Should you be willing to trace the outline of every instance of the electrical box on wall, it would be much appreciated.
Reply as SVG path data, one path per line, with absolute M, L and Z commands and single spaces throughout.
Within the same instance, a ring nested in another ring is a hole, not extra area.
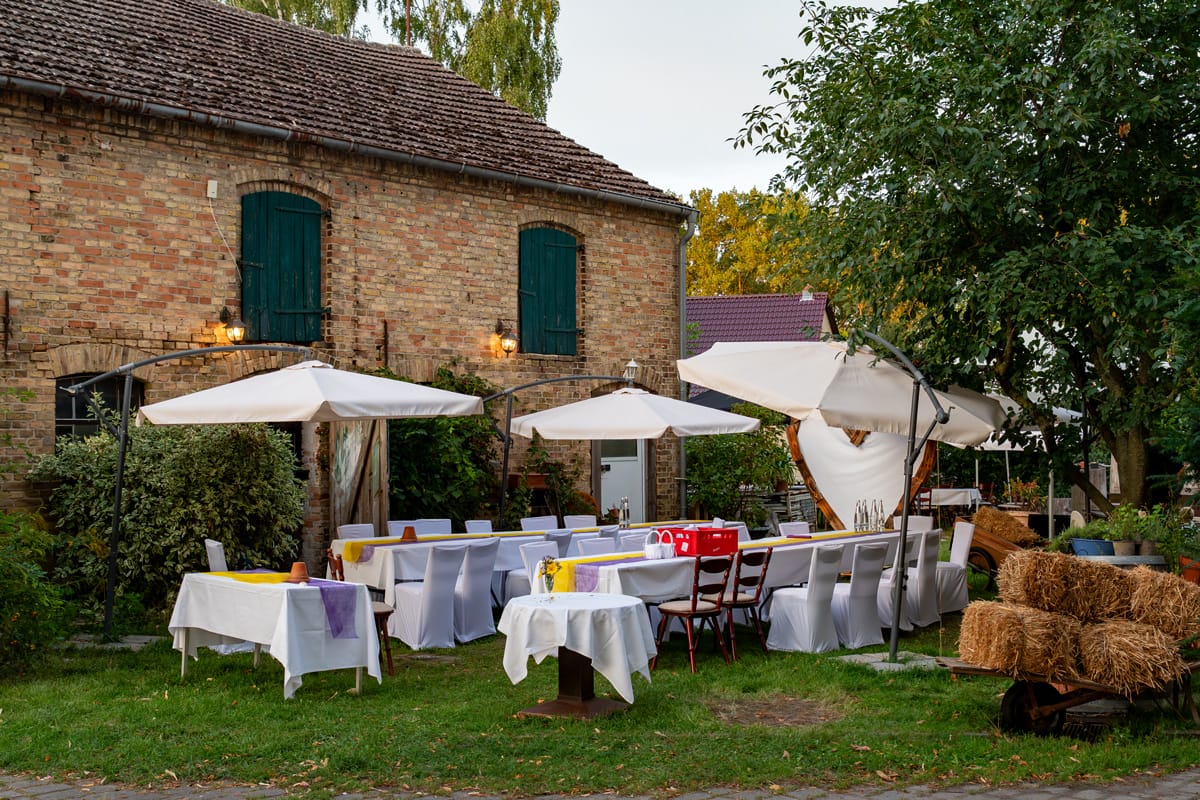
M 218 182 L 211 179 L 207 181 L 207 187 L 206 194 L 207 198 L 212 199 L 217 198 Z

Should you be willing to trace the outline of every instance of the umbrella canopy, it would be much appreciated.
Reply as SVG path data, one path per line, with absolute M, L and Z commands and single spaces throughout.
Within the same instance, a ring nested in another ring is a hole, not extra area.
M 759 427 L 759 420 L 749 417 L 706 407 L 632 388 L 623 388 L 613 392 L 511 419 L 511 431 L 526 437 L 532 437 L 535 432 L 547 439 L 643 439 L 660 438 L 668 429 L 680 436 L 688 436 L 751 432 Z
M 139 420 L 146 419 L 155 424 L 203 424 L 314 421 L 446 416 L 461 416 L 484 413 L 481 398 L 407 382 L 336 369 L 321 361 L 306 361 L 298 364 L 161 402 L 142 406 L 138 414 Z
M 913 379 L 904 369 L 861 346 L 852 356 L 843 343 L 821 342 L 719 342 L 703 354 L 676 362 L 682 379 L 735 396 L 804 420 L 817 413 L 831 426 L 904 435 L 908 433 L 913 391 Z M 1005 416 L 999 404 L 988 397 L 960 388 L 935 393 L 950 417 L 946 424 L 935 426 L 929 438 L 970 445 L 980 443 L 1004 423 Z M 934 408 L 923 391 L 919 396 L 918 430 L 924 432 L 934 419 Z

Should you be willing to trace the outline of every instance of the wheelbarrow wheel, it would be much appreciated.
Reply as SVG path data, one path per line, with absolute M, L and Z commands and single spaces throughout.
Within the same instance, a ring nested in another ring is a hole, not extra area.
M 977 548 L 971 548 L 968 554 L 967 567 L 979 574 L 985 575 L 987 581 L 983 589 L 990 591 L 996 588 L 995 579 L 997 571 L 996 563 L 992 556 L 987 551 Z
M 1000 728 L 1007 732 L 1031 732 L 1040 736 L 1055 735 L 1061 732 L 1065 721 L 1066 713 L 1064 709 L 1042 716 L 1035 716 L 1035 709 L 1055 704 L 1060 701 L 1062 696 L 1053 686 L 1045 683 L 1018 680 L 1004 694 L 1001 705 Z

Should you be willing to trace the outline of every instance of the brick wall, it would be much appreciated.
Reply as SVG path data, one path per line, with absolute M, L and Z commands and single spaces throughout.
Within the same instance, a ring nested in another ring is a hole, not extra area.
M 7 292 L 7 335 L 0 358 L 1 385 L 33 391 L 32 400 L 3 399 L 0 432 L 13 437 L 13 452 L 47 453 L 53 448 L 54 378 L 78 372 L 102 372 L 143 357 L 227 342 L 218 318 L 222 306 L 238 311 L 240 196 L 249 192 L 275 188 L 306 195 L 327 209 L 322 304 L 329 307 L 318 356 L 342 368 L 388 367 L 420 381 L 451 360 L 502 387 L 570 373 L 618 375 L 631 357 L 643 366 L 640 384 L 666 394 L 677 394 L 674 361 L 679 351 L 677 251 L 680 219 L 658 212 L 327 151 L 308 143 L 280 142 L 78 103 L 0 92 L 0 291 Z M 496 319 L 517 322 L 518 230 L 534 224 L 560 227 L 577 236 L 586 253 L 580 262 L 578 318 L 582 330 L 578 357 L 502 356 L 494 330 Z M 139 373 L 150 403 L 287 362 L 290 356 L 240 355 L 164 362 Z M 565 382 L 520 393 L 517 414 L 585 397 L 601 388 L 595 383 Z M 678 441 L 669 436 L 658 444 L 658 506 L 673 515 L 677 505 Z M 314 478 L 306 527 L 315 549 L 323 539 L 329 487 Z M 20 478 L 8 478 L 0 490 L 7 504 L 30 504 L 37 500 Z M 591 452 L 585 443 L 551 443 L 555 455 L 578 457 L 588 474 Z M 217 199 L 205 198 L 209 180 L 217 181 Z M 521 464 L 520 440 L 511 463 Z

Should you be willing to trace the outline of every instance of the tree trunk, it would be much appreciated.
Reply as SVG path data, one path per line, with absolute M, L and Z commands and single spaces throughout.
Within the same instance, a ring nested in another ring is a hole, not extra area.
M 1149 456 L 1145 432 L 1139 427 L 1127 431 L 1115 432 L 1111 443 L 1113 456 L 1116 462 L 1119 477 L 1121 502 L 1139 507 L 1145 502 L 1146 496 L 1147 469 Z

